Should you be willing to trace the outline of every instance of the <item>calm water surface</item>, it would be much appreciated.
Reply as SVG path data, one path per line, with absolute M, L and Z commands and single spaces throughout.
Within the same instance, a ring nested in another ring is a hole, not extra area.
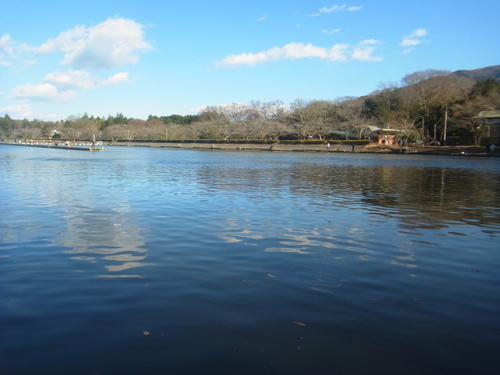
M 98 153 L 29 148 L 0 145 L 0 374 L 360 374 L 500 374 L 500 158 L 479 158 L 301 153 L 263 153 L 112 147 Z

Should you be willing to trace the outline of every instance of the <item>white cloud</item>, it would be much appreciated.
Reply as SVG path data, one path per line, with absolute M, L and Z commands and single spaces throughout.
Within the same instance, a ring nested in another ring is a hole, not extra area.
M 378 40 L 372 39 L 362 40 L 357 46 L 356 45 L 353 49 L 351 57 L 352 60 L 365 61 L 380 61 L 383 59 L 380 57 L 376 57 L 372 55 L 375 50 L 374 44 L 375 45 L 382 43 Z
M 255 53 L 244 53 L 237 55 L 230 55 L 217 63 L 217 67 L 233 67 L 243 65 L 254 65 L 274 60 L 285 59 L 295 59 L 309 57 L 328 58 L 328 52 L 326 48 L 316 47 L 310 44 L 294 43 L 296 42 L 285 45 L 284 47 L 274 47 L 266 51 Z M 338 52 L 336 56 L 338 57 Z
M 358 11 L 362 9 L 364 7 L 360 6 L 350 6 L 350 7 L 345 4 L 341 5 L 333 5 L 331 8 L 323 7 L 320 9 L 319 10 L 320 13 L 328 13 L 342 11 Z
M 104 79 L 85 71 L 71 69 L 64 72 L 55 72 L 47 74 L 45 76 L 40 84 L 29 84 L 18 86 L 12 89 L 9 98 L 24 101 L 47 102 L 59 103 L 68 101 L 74 99 L 78 93 L 73 89 L 79 89 L 88 90 L 106 86 L 115 86 L 129 81 L 129 72 L 120 72 Z
M 293 42 L 282 47 L 274 47 L 265 51 L 254 53 L 244 53 L 237 55 L 231 55 L 217 62 L 216 66 L 222 68 L 235 67 L 243 65 L 254 65 L 265 62 L 286 59 L 317 58 L 332 62 L 355 60 L 368 61 L 378 61 L 382 59 L 372 55 L 375 50 L 374 44 L 378 44 L 378 41 L 371 39 L 362 42 L 355 46 L 351 46 L 347 44 L 337 44 L 329 48 L 312 46 L 312 44 L 306 44 Z
M 53 114 L 47 114 L 42 112 L 34 111 L 30 108 L 28 104 L 21 104 L 17 105 L 13 105 L 0 108 L 0 116 L 3 116 L 7 114 L 12 118 L 32 118 L 45 119 L 50 120 L 60 118 L 60 116 L 56 114 L 52 113 Z
M 108 18 L 107 20 L 92 27 L 81 25 L 65 31 L 38 46 L 32 47 L 13 41 L 8 33 L 0 37 L 0 66 L 18 66 L 13 71 L 17 73 L 37 63 L 34 57 L 50 54 L 63 54 L 61 63 L 72 67 L 64 72 L 58 71 L 46 74 L 40 83 L 20 85 L 12 89 L 6 97 L 19 101 L 21 105 L 6 108 L 17 113 L 21 117 L 33 115 L 24 104 L 30 102 L 43 102 L 62 103 L 74 99 L 80 90 L 89 90 L 107 86 L 115 86 L 130 81 L 128 72 L 121 72 L 105 77 L 90 73 L 91 70 L 111 69 L 139 62 L 139 54 L 153 49 L 152 45 L 145 40 L 144 26 L 129 19 L 117 18 Z
M 108 18 L 107 20 L 95 26 L 86 29 L 82 26 L 78 26 L 74 29 L 60 34 L 54 41 L 61 51 L 67 52 L 61 64 L 67 64 L 78 69 L 107 69 L 116 68 L 121 66 L 134 64 L 139 61 L 139 52 L 143 52 L 153 49 L 152 45 L 148 42 L 144 40 L 144 33 L 142 25 L 131 20 L 127 20 L 122 18 Z M 43 50 L 44 47 L 51 48 L 52 40 L 39 47 Z
M 360 48 L 362 47 L 357 47 L 353 49 L 351 57 L 352 60 L 367 61 L 380 61 L 383 59 L 380 57 L 375 57 L 372 55 L 375 49 L 374 47 L 368 47 Z
M 360 42 L 359 45 L 370 45 L 381 44 L 382 42 L 378 40 L 374 39 L 367 39 Z
M 87 28 L 83 25 L 77 26 L 60 34 L 55 39 L 50 39 L 33 50 L 39 54 L 48 54 L 60 52 L 65 53 L 62 63 L 77 69 L 86 69 L 95 70 L 116 68 L 121 66 L 134 64 L 139 61 L 139 53 L 153 49 L 151 44 L 144 39 L 144 26 L 131 20 L 120 18 L 108 18 L 107 20 L 94 26 Z
M 422 37 L 427 35 L 426 29 L 416 29 L 418 30 L 414 30 L 410 35 L 410 37 Z
M 0 39 L 0 51 L 1 51 L 10 55 L 11 54 L 13 54 L 14 50 L 14 48 L 9 34 L 4 34 Z
M 49 102 L 59 103 L 67 101 L 73 99 L 77 94 L 74 90 L 69 90 L 59 91 L 57 87 L 51 84 L 47 83 L 43 83 L 41 84 L 27 85 L 23 85 L 15 87 L 12 91 L 11 98 L 18 99 L 26 101 Z
M 27 104 L 20 104 L 22 105 L 5 106 L 7 107 L 0 108 L 0 114 L 2 115 L 9 114 L 10 117 L 17 118 L 32 118 L 36 116 L 36 113 L 35 113 L 31 110 Z
M 27 68 L 36 64 L 38 62 L 34 59 L 25 59 L 21 67 L 21 69 L 23 69 Z
M 84 38 L 88 35 L 84 25 L 79 25 L 73 29 L 65 31 L 61 33 L 54 39 L 50 39 L 41 45 L 37 47 L 33 47 L 33 51 L 39 54 L 49 54 L 56 53 L 62 51 L 66 52 L 70 52 L 76 49 L 84 43 Z
M 57 72 L 46 74 L 42 81 L 47 82 L 60 87 L 73 88 L 91 89 L 95 86 L 94 81 L 91 77 L 90 73 L 83 71 L 73 70 L 69 70 L 65 72 Z
M 297 59 L 309 57 L 315 57 L 324 59 L 329 57 L 329 53 L 327 49 L 320 47 L 313 46 L 312 44 L 307 44 L 305 45 L 301 43 L 291 43 L 281 48 L 274 48 L 271 56 L 274 58 L 280 58 L 282 55 L 284 58 Z M 336 57 L 332 57 L 336 59 Z
M 97 70 L 118 68 L 122 66 L 136 64 L 139 60 L 139 54 L 153 49 L 152 44 L 145 40 L 144 26 L 130 19 L 116 18 L 108 18 L 107 20 L 96 25 L 88 28 L 83 24 L 62 32 L 57 36 L 48 40 L 39 46 L 31 46 L 13 41 L 8 33 L 0 37 L 0 66 L 9 66 L 14 65 L 10 60 L 25 56 L 30 58 L 21 63 L 21 71 L 36 62 L 32 57 L 41 55 L 63 53 L 64 55 L 61 64 L 77 69 Z
M 114 75 L 105 80 L 101 81 L 100 84 L 102 86 L 111 86 L 118 85 L 122 83 L 129 82 L 129 72 L 122 72 Z
M 412 47 L 425 42 L 420 39 L 423 37 L 427 35 L 427 33 L 426 29 L 417 29 L 413 31 L 408 35 L 404 36 L 400 44 L 401 47 Z M 403 53 L 407 53 L 413 49 L 414 48 L 406 48 Z
M 72 88 L 78 88 L 88 90 L 103 86 L 108 86 L 121 84 L 129 81 L 129 72 L 124 72 L 118 73 L 106 79 L 102 79 L 86 71 L 78 70 L 71 70 L 71 69 L 65 72 L 56 72 L 47 74 L 43 79 L 43 82 L 48 82 L 59 88 L 67 89 Z
M 10 57 L 17 57 L 17 54 L 22 54 L 30 52 L 31 48 L 26 45 L 27 44 L 17 42 L 12 40 L 9 34 L 4 34 L 0 39 L 0 52 L 6 53 Z
M 422 42 L 418 39 L 413 39 L 405 38 L 405 40 L 404 38 L 400 44 L 400 46 L 406 47 L 409 46 L 414 46 L 419 44 Z
M 12 41 L 9 34 L 6 34 L 0 37 L 0 66 L 12 66 L 14 65 L 12 61 L 5 61 L 6 58 L 11 60 L 15 58 L 20 54 L 25 53 L 29 51 L 29 47 L 25 44 L 19 43 Z M 6 54 L 7 56 L 3 55 Z

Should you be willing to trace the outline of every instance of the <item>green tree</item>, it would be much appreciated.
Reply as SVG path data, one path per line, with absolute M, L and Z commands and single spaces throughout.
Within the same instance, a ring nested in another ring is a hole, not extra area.
M 380 97 L 376 96 L 371 96 L 366 98 L 364 102 L 364 112 L 366 116 L 374 120 L 378 123 L 382 125 L 390 122 L 391 116 L 391 104 L 388 100 L 384 100 Z
M 475 144 L 480 144 L 482 139 L 488 132 L 488 124 L 479 117 L 480 113 L 484 111 L 500 110 L 500 82 L 491 79 L 478 81 L 470 90 L 469 94 L 463 100 L 457 101 L 452 109 L 455 126 L 465 128 L 472 134 Z
M 0 135 L 3 139 L 3 137 L 11 136 L 13 132 L 14 126 L 13 121 L 9 115 L 5 114 L 4 118 L 0 117 Z
M 130 120 L 121 113 L 117 113 L 115 117 L 113 119 L 113 123 L 116 124 L 125 124 Z

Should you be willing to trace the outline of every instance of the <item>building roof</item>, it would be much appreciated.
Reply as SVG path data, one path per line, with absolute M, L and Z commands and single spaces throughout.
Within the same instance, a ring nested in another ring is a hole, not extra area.
M 478 115 L 477 117 L 480 118 L 500 118 L 500 110 L 495 110 L 493 111 L 481 111 Z

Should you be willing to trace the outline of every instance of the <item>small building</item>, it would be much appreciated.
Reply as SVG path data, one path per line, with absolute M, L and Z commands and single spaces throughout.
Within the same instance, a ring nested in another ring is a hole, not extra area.
M 385 129 L 380 129 L 378 132 L 378 144 L 387 145 L 396 145 L 400 137 L 395 137 L 399 134 L 400 135 L 406 131 L 399 129 L 395 129 L 387 128 Z
M 378 144 L 391 145 L 393 145 L 395 142 L 395 135 L 393 134 L 380 134 L 379 137 Z
M 486 132 L 485 136 L 490 137 L 500 137 L 500 110 L 494 110 L 492 111 L 481 111 L 476 118 L 480 123 L 485 123 L 485 128 Z
M 385 145 L 393 145 L 396 143 L 395 136 L 395 131 L 392 129 L 381 129 L 379 132 L 378 140 L 378 144 Z

